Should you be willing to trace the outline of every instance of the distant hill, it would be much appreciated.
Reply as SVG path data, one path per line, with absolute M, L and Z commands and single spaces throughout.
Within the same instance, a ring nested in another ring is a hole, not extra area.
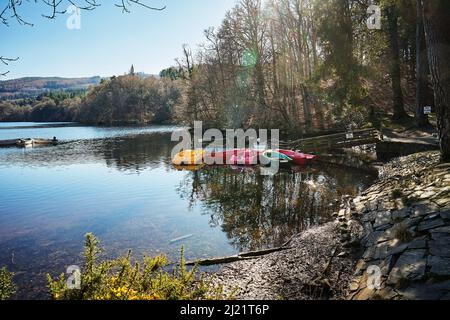
M 50 77 L 29 77 L 0 81 L 0 98 L 29 97 L 36 96 L 44 92 L 62 90 L 66 91 L 75 90 L 83 90 L 92 85 L 96 85 L 100 83 L 101 77 L 97 76 L 96 77 L 82 78 L 72 78 Z
M 27 77 L 2 81 L 0 81 L 0 99 L 4 100 L 35 97 L 42 93 L 54 91 L 66 91 L 85 90 L 89 88 L 90 86 L 99 84 L 102 78 L 98 76 L 93 77 L 75 78 L 51 77 Z M 159 78 L 159 76 L 142 72 L 137 72 L 136 75 L 142 78 L 154 77 Z

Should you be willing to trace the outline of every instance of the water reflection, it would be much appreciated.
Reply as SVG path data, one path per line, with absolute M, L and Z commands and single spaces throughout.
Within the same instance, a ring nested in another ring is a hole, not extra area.
M 171 134 L 164 132 L 156 132 L 152 134 L 134 135 L 102 139 L 81 140 L 66 142 L 54 147 L 46 147 L 26 148 L 22 149 L 12 148 L 0 149 L 0 166 L 48 167 L 105 162 L 107 166 L 121 170 L 127 170 L 137 172 L 147 169 L 156 168 L 162 165 L 169 165 L 170 161 L 171 151 L 174 145 L 170 140 Z
M 18 296 L 24 298 L 45 297 L 45 272 L 61 273 L 67 265 L 79 264 L 84 234 L 91 231 L 101 239 L 109 257 L 115 257 L 131 248 L 137 256 L 165 253 L 172 259 L 176 259 L 181 245 L 185 246 L 188 260 L 233 254 L 240 251 L 280 245 L 290 235 L 327 219 L 334 208 L 329 204 L 341 194 L 354 194 L 368 185 L 372 178 L 363 173 L 346 169 L 321 167 L 295 168 L 291 171 L 283 171 L 274 177 L 260 176 L 258 168 L 204 167 L 196 171 L 179 170 L 170 164 L 171 150 L 175 143 L 169 140 L 174 127 L 124 128 L 63 127 L 59 128 L 38 128 L 35 136 L 41 137 L 53 130 L 59 130 L 65 137 L 88 136 L 74 141 L 67 141 L 55 147 L 23 149 L 13 148 L 0 149 L 0 261 L 0 265 L 5 265 L 18 274 L 16 280 L 21 288 Z M 6 139 L 2 134 L 24 136 L 19 129 L 0 130 L 0 139 Z M 193 235 L 179 242 L 170 242 L 187 235 Z
M 197 202 L 201 202 L 204 208 L 204 214 L 210 215 L 210 224 L 223 230 L 232 243 L 239 251 L 259 249 L 281 245 L 291 235 L 306 229 L 311 226 L 329 220 L 338 205 L 337 199 L 343 194 L 355 195 L 363 189 L 371 178 L 362 172 L 356 173 L 350 173 L 338 168 L 327 169 L 316 167 L 303 168 L 298 166 L 290 170 L 285 170 L 274 176 L 261 176 L 257 168 L 208 167 L 192 173 L 183 179 L 178 190 L 181 197 L 189 200 L 190 205 L 194 206 Z

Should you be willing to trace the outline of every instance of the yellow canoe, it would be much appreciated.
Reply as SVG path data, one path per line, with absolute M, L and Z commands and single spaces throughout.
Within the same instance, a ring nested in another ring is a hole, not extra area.
M 175 155 L 176 156 L 172 159 L 172 163 L 175 165 L 195 165 L 202 164 L 205 155 L 205 151 L 203 150 L 184 150 Z
M 197 171 L 201 169 L 206 165 L 204 164 L 201 164 L 197 165 L 174 165 L 174 168 L 179 171 Z

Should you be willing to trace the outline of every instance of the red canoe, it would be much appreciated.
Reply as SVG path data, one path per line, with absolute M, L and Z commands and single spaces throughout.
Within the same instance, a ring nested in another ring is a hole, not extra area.
M 309 163 L 317 157 L 314 155 L 306 154 L 290 150 L 278 149 L 277 151 L 280 153 L 285 155 L 291 158 L 294 164 L 301 165 L 305 165 Z
M 228 164 L 235 165 L 246 165 L 246 166 L 259 164 L 258 163 L 258 152 L 254 150 L 244 149 L 246 150 L 240 150 L 231 156 Z
M 250 158 L 254 156 L 258 157 L 258 151 L 250 149 L 226 149 L 228 150 L 215 151 L 207 152 L 205 157 L 209 160 L 208 163 L 215 159 L 217 161 L 220 160 L 223 162 L 219 164 L 238 164 L 239 160 L 245 164 L 247 163 L 251 164 L 253 160 L 251 162 Z

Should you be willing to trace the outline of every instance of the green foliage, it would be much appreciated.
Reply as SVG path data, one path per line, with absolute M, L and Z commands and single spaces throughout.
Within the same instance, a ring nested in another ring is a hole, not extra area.
M 131 250 L 126 256 L 113 260 L 98 262 L 99 255 L 101 251 L 98 240 L 91 234 L 87 234 L 85 242 L 84 261 L 83 271 L 81 275 L 81 289 L 69 289 L 64 274 L 54 281 L 50 275 L 47 275 L 50 298 L 58 300 L 185 300 L 220 299 L 224 297 L 220 286 L 216 287 L 202 274 L 198 273 L 197 267 L 187 270 L 183 249 L 181 251 L 179 265 L 174 267 L 172 271 L 168 273 L 168 259 L 162 255 L 151 258 L 145 256 L 142 264 L 132 261 Z
M 82 91 L 67 92 L 59 91 L 38 95 L 36 98 L 31 98 L 9 101 L 0 101 L 0 121 L 32 121 L 41 122 L 64 121 L 73 121 L 76 119 L 81 101 Z
M 136 124 L 159 123 L 170 122 L 172 118 L 173 109 L 182 95 L 174 82 L 168 79 L 158 79 L 151 77 L 146 79 L 136 76 L 126 75 L 128 76 L 113 77 L 109 80 L 104 80 L 97 86 L 91 89 L 83 99 L 81 105 L 78 120 L 85 123 L 108 125 L 117 124 Z
M 183 72 L 180 68 L 171 67 L 161 71 L 159 75 L 162 78 L 168 78 L 172 80 L 176 80 L 181 79 L 184 77 Z
M 119 124 L 139 124 L 172 122 L 174 109 L 181 99 L 181 92 L 177 82 L 168 78 L 158 79 L 152 77 L 144 79 L 133 74 L 119 77 L 113 77 L 109 80 L 102 80 L 99 85 L 93 87 L 86 93 L 82 91 L 52 91 L 33 98 L 7 101 L 0 101 L 0 121 L 35 121 L 39 122 L 66 121 L 76 121 L 84 123 L 108 125 Z
M 12 279 L 13 275 L 14 274 L 9 272 L 6 268 L 7 267 L 4 267 L 0 269 L 0 300 L 5 300 L 12 296 L 16 291 L 16 287 Z

